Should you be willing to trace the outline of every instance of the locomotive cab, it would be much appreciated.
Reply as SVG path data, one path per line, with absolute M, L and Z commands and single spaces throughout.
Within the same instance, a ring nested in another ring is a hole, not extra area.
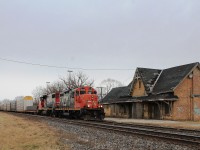
M 47 95 L 44 95 L 40 97 L 40 100 L 38 106 L 39 111 L 40 110 L 46 107 L 47 99 Z
M 60 105 L 60 93 L 58 92 L 52 94 L 52 99 L 54 107 L 59 107 Z
M 83 87 L 75 89 L 74 91 L 75 107 L 77 108 L 81 108 L 94 109 L 99 107 L 98 100 L 98 98 L 96 90 L 94 88 L 87 86 L 85 87 Z
M 98 102 L 98 98 L 97 93 L 95 89 L 89 86 L 85 86 L 85 87 L 78 88 L 74 90 L 74 96 L 75 104 L 75 108 L 81 108 L 81 112 L 80 113 L 83 119 L 86 120 L 95 119 L 102 120 L 104 117 L 105 116 L 103 107 Z

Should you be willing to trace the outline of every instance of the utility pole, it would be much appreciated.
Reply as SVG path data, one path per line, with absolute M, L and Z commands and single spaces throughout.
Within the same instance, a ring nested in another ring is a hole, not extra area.
M 48 86 L 50 83 L 51 82 L 46 82 L 47 88 L 47 96 L 48 94 Z M 50 92 L 51 92 L 51 91 L 50 90 Z
M 101 94 L 101 101 L 103 99 L 103 95 L 102 90 L 104 87 L 97 87 L 95 88 L 100 88 Z
M 69 76 L 69 89 L 71 89 L 71 74 L 73 71 L 72 70 L 68 70 Z

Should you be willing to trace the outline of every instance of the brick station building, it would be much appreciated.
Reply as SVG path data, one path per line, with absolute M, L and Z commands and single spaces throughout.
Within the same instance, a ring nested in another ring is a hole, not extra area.
M 138 68 L 136 69 L 134 77 L 131 83 L 127 86 L 123 87 L 113 88 L 107 96 L 102 100 L 102 104 L 104 105 L 106 116 L 115 117 L 129 118 L 148 119 L 156 119 L 179 120 L 187 120 L 200 121 L 200 65 L 197 61 L 197 63 L 193 63 L 161 70 L 160 69 Z

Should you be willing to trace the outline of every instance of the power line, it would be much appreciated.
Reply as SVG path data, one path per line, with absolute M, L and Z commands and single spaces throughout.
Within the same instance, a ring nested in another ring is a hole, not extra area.
M 134 69 L 118 69 L 120 68 L 116 69 L 112 69 L 114 68 L 109 69 L 101 68 L 97 69 L 99 68 L 75 68 L 74 66 L 74 68 L 62 66 L 49 65 L 36 63 L 27 62 L 23 61 L 19 61 L 11 59 L 0 58 L 0 60 L 5 61 L 16 63 L 24 64 L 29 65 L 44 67 L 55 68 L 65 69 L 78 70 L 99 70 L 101 71 L 106 70 L 110 71 L 108 70 L 114 70 L 112 71 L 117 70 L 124 70 L 124 71 L 128 70 L 126 71 L 131 70 L 136 70 Z

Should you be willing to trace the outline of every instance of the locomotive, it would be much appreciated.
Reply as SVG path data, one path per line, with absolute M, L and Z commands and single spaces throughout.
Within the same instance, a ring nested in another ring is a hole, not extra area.
M 93 88 L 89 86 L 84 86 L 71 90 L 67 90 L 61 93 L 57 92 L 52 94 L 46 95 L 41 96 L 40 99 L 37 110 L 37 114 L 44 115 L 46 115 L 58 117 L 65 117 L 67 116 L 71 118 L 78 118 L 86 120 L 103 120 L 105 116 L 104 110 L 102 106 L 98 102 L 98 100 L 97 91 Z

